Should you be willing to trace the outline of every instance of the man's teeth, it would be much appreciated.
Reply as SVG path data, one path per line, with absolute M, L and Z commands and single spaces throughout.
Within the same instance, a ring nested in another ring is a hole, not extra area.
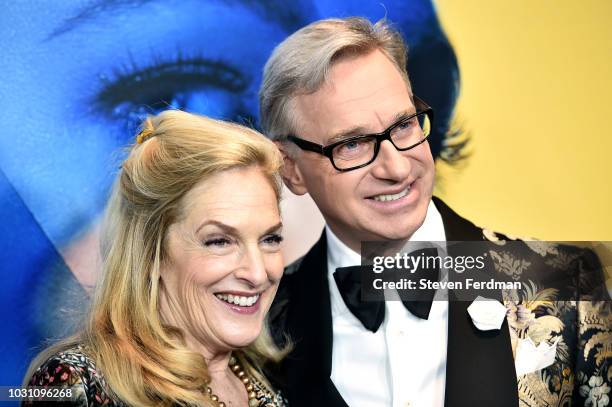
M 228 294 L 215 294 L 217 298 L 234 305 L 243 306 L 252 306 L 258 299 L 260 295 L 258 294 L 248 297 L 244 296 L 240 296 Z
M 396 194 L 390 195 L 378 195 L 373 197 L 374 200 L 382 202 L 391 201 L 393 201 L 401 198 L 407 195 L 410 191 L 410 186 L 404 190 Z

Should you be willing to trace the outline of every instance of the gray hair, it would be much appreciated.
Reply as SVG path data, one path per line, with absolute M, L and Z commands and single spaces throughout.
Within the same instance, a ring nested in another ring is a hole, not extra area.
M 276 47 L 264 68 L 263 82 L 259 94 L 261 129 L 271 140 L 282 141 L 284 136 L 294 133 L 297 126 L 293 103 L 294 97 L 300 94 L 308 94 L 317 91 L 325 82 L 332 64 L 343 56 L 365 54 L 377 49 L 384 53 L 397 68 L 409 86 L 406 64 L 407 49 L 400 33 L 389 25 L 384 19 L 373 24 L 368 20 L 359 16 L 340 19 L 328 19 L 317 21 L 297 31 Z

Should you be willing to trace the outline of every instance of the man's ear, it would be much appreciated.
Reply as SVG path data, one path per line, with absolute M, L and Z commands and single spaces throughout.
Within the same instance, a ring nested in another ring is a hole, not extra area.
M 294 157 L 289 152 L 285 143 L 277 141 L 275 143 L 282 154 L 283 162 L 283 167 L 281 171 L 282 178 L 286 186 L 296 195 L 303 195 L 308 192 L 304 183 L 304 179 Z

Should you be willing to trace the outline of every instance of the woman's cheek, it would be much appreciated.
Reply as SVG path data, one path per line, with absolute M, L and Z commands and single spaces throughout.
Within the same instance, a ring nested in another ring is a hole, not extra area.
M 278 284 L 283 274 L 284 268 L 284 260 L 281 252 L 279 252 L 272 254 L 268 262 L 267 268 L 269 271 L 269 279 L 275 283 Z

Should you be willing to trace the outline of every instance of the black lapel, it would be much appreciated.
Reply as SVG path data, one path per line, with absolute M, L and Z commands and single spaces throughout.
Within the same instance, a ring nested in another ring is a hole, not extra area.
M 469 221 L 460 216 L 449 207 L 441 200 L 434 196 L 432 199 L 442 218 L 445 230 L 446 237 L 448 241 L 482 241 L 482 230 Z
M 477 407 L 481 406 L 512 407 L 518 406 L 518 388 L 507 320 L 499 331 L 481 331 L 475 328 L 467 311 L 470 301 L 450 301 L 449 306 L 449 315 L 445 407 Z M 458 215 L 438 198 L 434 197 L 433 200 L 442 217 L 448 241 L 482 241 L 482 230 Z
M 348 407 L 330 379 L 331 369 L 333 333 L 329 287 L 327 275 L 327 248 L 325 231 L 319 240 L 304 257 L 299 267 L 291 277 L 289 292 L 289 306 L 287 316 L 286 332 L 294 343 L 294 349 L 283 363 L 283 372 L 287 385 L 287 397 L 292 407 L 329 406 Z

